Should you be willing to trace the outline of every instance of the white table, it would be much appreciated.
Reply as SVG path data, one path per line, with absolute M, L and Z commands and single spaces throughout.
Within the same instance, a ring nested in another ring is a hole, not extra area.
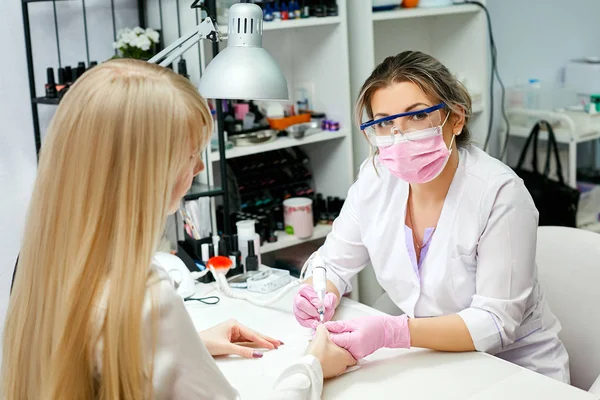
M 546 377 L 484 353 L 443 353 L 420 349 L 381 349 L 361 362 L 359 369 L 325 382 L 323 399 L 365 400 L 378 399 L 471 399 L 475 400 L 544 399 L 592 400 L 597 398 L 589 393 Z M 223 357 L 217 359 L 217 363 L 230 382 L 240 393 L 243 399 L 264 399 L 265 394 L 284 367 L 292 363 L 303 354 L 311 331 L 299 326 L 291 312 L 294 289 L 270 308 L 257 307 L 245 301 L 231 299 L 218 292 L 209 290 L 206 285 L 198 285 L 198 295 L 218 295 L 222 301 L 217 305 L 205 305 L 195 302 L 185 303 L 197 329 L 202 330 L 232 318 L 254 329 L 285 342 L 278 350 L 267 352 L 262 359 L 250 360 L 237 357 Z M 364 315 L 377 315 L 381 312 L 344 297 L 334 319 L 346 319 Z

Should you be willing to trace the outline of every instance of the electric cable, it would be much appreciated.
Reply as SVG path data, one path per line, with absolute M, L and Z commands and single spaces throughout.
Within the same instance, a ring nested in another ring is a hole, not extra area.
M 495 79 L 497 79 L 501 88 L 501 111 L 503 120 L 505 124 L 506 134 L 503 146 L 500 152 L 500 159 L 502 160 L 507 150 L 510 128 L 510 123 L 506 113 L 505 105 L 506 93 L 506 88 L 500 76 L 497 65 L 497 50 L 492 28 L 491 17 L 489 11 L 485 5 L 478 1 L 467 0 L 466 3 L 476 5 L 483 9 L 486 16 L 488 31 L 490 42 L 491 65 L 490 82 L 490 117 L 488 125 L 488 130 L 484 144 L 484 150 L 486 152 L 491 138 L 493 126 L 494 110 L 494 87 Z

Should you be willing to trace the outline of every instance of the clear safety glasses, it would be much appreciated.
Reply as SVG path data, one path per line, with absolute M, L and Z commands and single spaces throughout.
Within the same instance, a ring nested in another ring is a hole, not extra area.
M 444 102 L 440 104 L 430 107 L 424 105 L 417 109 L 404 113 L 384 117 L 361 124 L 360 128 L 366 135 L 369 141 L 373 146 L 382 147 L 388 147 L 399 141 L 406 140 L 416 140 L 420 138 L 419 132 L 442 125 L 442 115 L 441 111 L 445 106 Z

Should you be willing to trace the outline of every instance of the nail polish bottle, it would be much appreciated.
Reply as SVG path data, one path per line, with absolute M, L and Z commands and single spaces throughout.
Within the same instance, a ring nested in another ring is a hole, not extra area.
M 339 215 L 341 210 L 342 204 L 341 199 L 338 197 L 334 197 L 333 202 L 334 200 L 334 218 L 337 218 Z
M 276 20 L 280 20 L 281 18 L 281 10 L 280 8 L 279 1 L 276 1 L 273 10 L 273 19 Z
M 273 21 L 274 17 L 273 15 L 273 11 L 269 2 L 267 2 L 263 11 L 263 19 L 266 23 L 267 22 Z
M 275 233 L 276 229 L 276 225 L 275 214 L 270 212 L 269 216 L 268 227 L 267 242 L 271 243 L 276 242 L 278 238 L 277 237 Z
M 296 10 L 299 9 L 297 5 L 295 0 L 290 0 L 288 8 L 289 19 L 296 19 L 297 17 Z M 298 14 L 298 19 L 299 17 L 299 12 Z
M 65 69 L 63 68 L 58 68 L 58 84 L 56 85 L 56 89 L 59 94 L 66 86 Z
M 302 14 L 300 5 L 299 0 L 297 0 L 295 3 L 294 14 L 295 12 L 295 18 L 298 19 L 302 18 Z
M 254 240 L 248 240 L 247 244 L 248 246 L 248 255 L 246 258 L 246 271 L 254 271 L 258 270 L 258 258 L 255 253 L 255 245 Z
M 73 82 L 72 78 L 73 74 L 72 75 L 72 70 L 71 66 L 65 66 L 64 71 L 65 69 L 65 78 L 67 85 L 69 85 Z
M 228 239 L 230 239 L 229 235 L 224 235 L 220 238 L 219 243 L 219 255 L 228 257 L 229 256 Z
M 314 13 L 316 17 L 324 17 L 327 15 L 326 10 L 326 6 L 322 4 L 319 4 L 314 6 Z
M 281 207 L 279 206 L 275 206 L 272 210 L 272 211 L 274 215 L 276 226 L 275 224 L 275 229 L 278 230 L 284 230 L 283 216 L 283 212 Z
M 45 92 L 46 98 L 56 98 L 57 96 L 57 90 L 55 81 L 53 68 L 49 67 L 51 68 L 47 68 L 47 82 L 45 86 Z
M 286 3 L 284 1 L 281 6 L 281 20 L 288 20 L 289 18 L 288 8 Z
M 86 70 L 85 63 L 83 62 L 79 62 L 77 68 L 77 78 L 81 77 L 85 72 Z
M 306 5 L 306 0 L 302 0 L 301 14 L 301 18 L 309 18 L 310 16 L 310 6 Z
M 317 201 L 319 209 L 318 222 L 321 224 L 327 224 L 328 222 L 327 203 L 325 198 L 324 198 L 322 194 L 317 194 Z
M 78 70 L 79 69 L 75 68 L 70 71 L 72 71 L 71 76 L 71 83 L 75 83 L 78 77 Z
M 238 273 L 238 274 L 243 273 L 243 267 L 241 253 L 239 250 L 238 243 L 238 236 L 239 235 L 235 234 L 232 236 L 231 245 L 230 258 L 234 264 L 234 269 L 239 272 Z
M 335 0 L 332 1 L 330 0 L 329 4 L 325 6 L 326 10 L 326 15 L 329 16 L 338 16 L 338 8 L 337 4 Z
M 334 209 L 334 205 L 333 198 L 332 196 L 328 196 L 327 199 L 327 219 L 330 223 L 333 221 Z

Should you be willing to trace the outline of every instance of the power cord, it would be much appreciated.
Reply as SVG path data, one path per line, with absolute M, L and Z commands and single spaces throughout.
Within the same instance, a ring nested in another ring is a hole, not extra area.
M 300 279 L 295 279 L 279 290 L 278 294 L 267 299 L 260 299 L 248 294 L 234 292 L 230 286 L 224 274 L 215 272 L 213 267 L 210 268 L 216 283 L 217 289 L 230 298 L 247 301 L 255 306 L 266 307 L 275 303 L 285 296 L 290 290 L 300 285 Z
M 506 134 L 502 150 L 500 153 L 500 159 L 503 159 L 507 150 L 510 127 L 510 123 L 506 113 L 505 107 L 506 89 L 504 84 L 500 76 L 497 66 L 497 50 L 493 33 L 490 14 L 489 11 L 485 5 L 478 1 L 467 0 L 464 2 L 476 5 L 483 9 L 486 15 L 488 30 L 490 41 L 491 64 L 490 81 L 490 116 L 487 135 L 484 144 L 484 150 L 486 152 L 492 135 L 494 111 L 494 87 L 495 79 L 497 79 L 501 88 L 501 111 L 504 122 L 506 126 Z

